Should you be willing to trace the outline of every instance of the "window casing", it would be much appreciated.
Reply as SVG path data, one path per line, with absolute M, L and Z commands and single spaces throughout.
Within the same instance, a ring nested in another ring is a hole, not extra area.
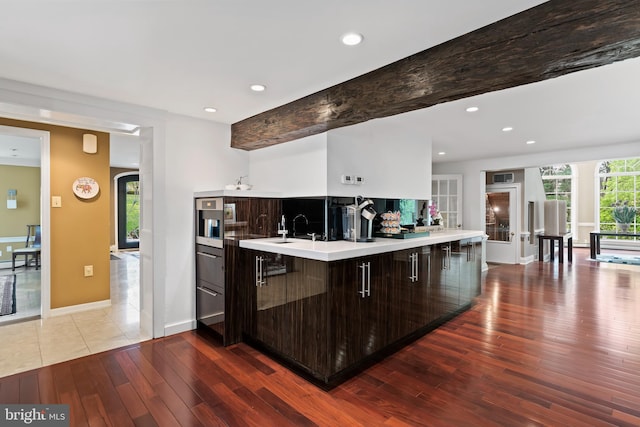
M 543 182 L 546 200 L 562 200 L 566 201 L 567 211 L 566 224 L 567 232 L 571 232 L 574 228 L 572 225 L 574 216 L 573 207 L 575 204 L 575 175 L 573 166 L 569 164 L 560 164 L 540 167 L 540 172 Z
M 598 163 L 598 188 L 599 194 L 597 198 L 598 226 L 601 231 L 613 231 L 619 229 L 613 217 L 613 213 L 615 206 L 624 204 L 638 208 L 640 207 L 640 158 L 626 159 L 606 160 Z M 639 218 L 636 216 L 629 226 L 629 232 L 634 233 L 640 232 Z M 638 240 L 638 238 L 628 237 L 614 237 L 614 239 L 633 240 Z

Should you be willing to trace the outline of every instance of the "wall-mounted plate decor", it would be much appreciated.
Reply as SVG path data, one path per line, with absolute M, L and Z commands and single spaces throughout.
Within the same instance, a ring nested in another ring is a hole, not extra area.
M 90 199 L 94 197 L 98 194 L 99 190 L 99 186 L 97 182 L 93 179 L 88 177 L 80 177 L 75 180 L 73 184 L 73 191 L 76 196 L 83 199 Z

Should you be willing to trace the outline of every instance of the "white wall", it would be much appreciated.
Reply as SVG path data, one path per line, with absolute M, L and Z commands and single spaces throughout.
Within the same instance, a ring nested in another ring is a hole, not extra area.
M 382 128 L 385 119 L 379 119 L 351 126 L 328 131 L 328 195 L 350 197 L 361 195 L 368 197 L 385 198 L 430 199 L 431 195 L 431 138 L 407 128 Z M 340 182 L 342 174 L 362 176 L 364 180 L 363 185 L 345 185 Z
M 590 232 L 598 228 L 598 217 L 596 214 L 596 196 L 598 193 L 598 182 L 596 177 L 598 161 L 590 161 L 588 162 L 580 162 L 576 164 L 576 180 L 579 184 L 577 191 L 577 197 L 576 206 L 573 207 L 577 224 L 573 240 L 574 244 L 589 245 Z
M 161 261 L 166 265 L 165 282 L 165 334 L 191 329 L 195 324 L 195 300 L 194 287 L 195 281 L 193 195 L 194 191 L 222 190 L 225 184 L 234 183 L 236 178 L 249 174 L 249 152 L 230 148 L 230 126 L 178 115 L 168 115 L 166 123 L 165 172 L 164 176 L 167 199 L 165 210 L 167 228 L 163 231 L 167 244 Z
M 256 190 L 280 193 L 284 197 L 309 196 L 340 196 L 353 197 L 357 195 L 380 198 L 430 199 L 431 189 L 431 139 L 408 129 L 381 129 L 382 120 L 373 120 L 362 124 L 331 130 L 325 133 L 250 152 L 250 182 Z M 356 175 L 364 178 L 363 185 L 346 185 L 341 183 L 341 175 Z
M 327 196 L 327 134 L 323 133 L 282 144 L 256 150 L 249 152 L 250 174 L 247 182 L 253 185 L 253 189 L 257 191 L 274 192 L 280 193 L 284 197 L 311 196 Z
M 464 192 L 463 213 L 465 229 L 484 230 L 485 194 L 485 170 L 505 170 L 514 168 L 537 167 L 544 165 L 616 158 L 640 157 L 640 141 L 630 143 L 616 144 L 596 147 L 585 147 L 579 150 L 573 150 L 557 151 L 527 155 L 475 160 L 466 162 L 434 163 L 433 168 L 433 174 L 449 174 L 454 173 L 463 174 L 463 186 Z

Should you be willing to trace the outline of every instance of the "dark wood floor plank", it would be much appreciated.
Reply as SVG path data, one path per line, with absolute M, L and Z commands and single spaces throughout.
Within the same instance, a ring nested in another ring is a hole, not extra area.
M 111 380 L 111 379 L 104 366 L 102 357 L 99 359 L 91 359 L 92 363 L 89 364 L 89 373 L 94 379 L 96 383 L 96 391 L 101 400 L 101 402 L 105 409 L 111 424 L 115 426 L 129 427 L 134 425 L 132 419 L 130 418 L 127 410 Z
M 19 403 L 20 389 L 20 377 L 15 375 L 2 380 L 0 384 L 0 402 L 8 404 L 15 404 Z
M 234 378 L 215 364 L 215 359 L 219 357 L 217 353 L 214 353 L 213 358 L 208 357 L 213 353 L 211 351 L 206 355 L 185 340 L 181 343 L 172 344 L 169 348 L 178 358 L 184 361 L 188 359 L 194 362 L 203 373 L 208 384 L 223 383 L 232 389 L 238 388 L 243 385 Z M 191 334 L 186 334 L 186 337 L 191 337 Z
M 117 386 L 116 389 L 125 407 L 133 420 L 141 418 L 149 413 L 148 409 L 143 402 L 130 383 L 125 383 Z
M 97 394 L 82 395 L 81 400 L 87 416 L 89 426 L 110 426 L 119 427 L 118 425 L 114 425 L 110 420 L 100 398 Z
M 114 386 L 115 387 L 129 382 L 125 374 L 120 366 L 117 361 L 115 356 L 118 352 L 108 352 L 103 355 L 100 360 L 109 376 Z
M 75 426 L 91 425 L 138 426 L 176 425 L 233 426 L 418 426 L 445 427 L 465 425 L 482 426 L 640 426 L 640 296 L 640 267 L 610 265 L 587 261 L 588 249 L 575 248 L 573 264 L 543 263 L 494 267 L 484 274 L 483 290 L 474 307 L 329 392 L 317 388 L 243 342 L 226 348 L 195 331 L 191 331 L 0 379 L 0 403 L 69 403 Z
M 302 426 L 309 427 L 316 426 L 316 424 L 301 414 L 266 388 L 261 388 L 256 391 L 256 395 L 267 405 L 279 414 L 282 417 L 287 421 L 282 425 L 292 424 L 294 426 Z
M 20 376 L 20 394 L 19 399 L 20 403 L 28 403 L 35 402 L 39 401 L 39 388 L 38 377 L 37 372 L 32 371 L 24 375 Z
M 187 358 L 185 364 L 169 349 L 169 345 L 165 346 L 160 341 L 159 345 L 154 345 L 162 355 L 166 362 L 194 392 L 196 396 L 208 405 L 212 407 L 220 403 L 220 397 L 215 394 L 208 383 L 200 376 L 203 371 L 191 360 Z M 199 404 L 195 406 L 201 406 Z
M 229 427 L 229 424 L 224 421 L 217 416 L 209 405 L 204 402 L 200 404 L 195 406 L 192 410 L 194 413 L 203 424 L 212 427 Z
M 157 421 L 162 425 L 173 426 L 178 426 L 179 423 L 174 414 L 170 410 L 154 388 L 153 384 L 149 383 L 143 372 L 141 372 L 131 358 L 129 352 L 125 350 L 118 353 L 116 358 L 123 371 L 129 380 L 133 388 L 153 417 Z
M 266 375 L 270 375 L 276 372 L 273 368 L 263 363 L 255 357 L 255 353 L 249 352 L 246 351 L 246 347 L 235 345 L 236 346 L 231 346 L 230 351 L 236 355 L 242 358 L 249 364 L 259 371 Z M 252 351 L 255 352 L 255 350 Z
M 181 425 L 187 425 L 197 427 L 202 425 L 191 411 L 190 408 L 172 386 L 166 382 L 164 376 L 159 373 L 155 366 L 150 363 L 139 350 L 139 348 L 130 348 L 127 352 L 129 357 L 139 369 L 141 373 L 153 387 L 156 395 L 160 398 L 172 414 Z
M 71 421 L 74 425 L 81 426 L 88 425 L 88 423 L 84 409 L 81 401 L 81 397 L 78 393 L 76 386 L 74 382 L 71 367 L 71 365 L 76 362 L 72 361 L 70 362 L 65 362 L 58 365 L 54 368 L 54 382 L 60 402 L 69 405 L 70 409 L 70 417 Z
M 39 397 L 38 401 L 30 402 L 28 403 L 54 404 L 58 404 L 59 402 L 54 383 L 53 378 L 53 372 L 52 367 L 48 366 L 43 368 L 36 371 L 38 375 Z M 1 387 L 1 381 L 0 384 Z
M 202 402 L 202 400 L 186 380 L 178 374 L 176 364 L 167 362 L 166 354 L 160 346 L 146 346 L 139 349 L 142 355 L 153 365 L 158 372 L 164 379 L 175 391 L 190 409 Z

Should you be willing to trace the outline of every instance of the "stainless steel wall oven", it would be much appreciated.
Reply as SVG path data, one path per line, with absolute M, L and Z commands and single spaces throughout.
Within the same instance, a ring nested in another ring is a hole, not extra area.
M 224 251 L 223 247 L 224 239 L 224 206 L 222 198 L 208 198 L 206 199 L 195 199 L 195 211 L 196 243 L 195 247 L 196 263 L 196 316 L 199 326 L 204 326 L 224 337 L 225 305 L 225 296 Z
M 209 246 L 223 248 L 224 232 L 224 203 L 222 198 L 204 198 L 202 199 L 196 199 L 196 243 Z

